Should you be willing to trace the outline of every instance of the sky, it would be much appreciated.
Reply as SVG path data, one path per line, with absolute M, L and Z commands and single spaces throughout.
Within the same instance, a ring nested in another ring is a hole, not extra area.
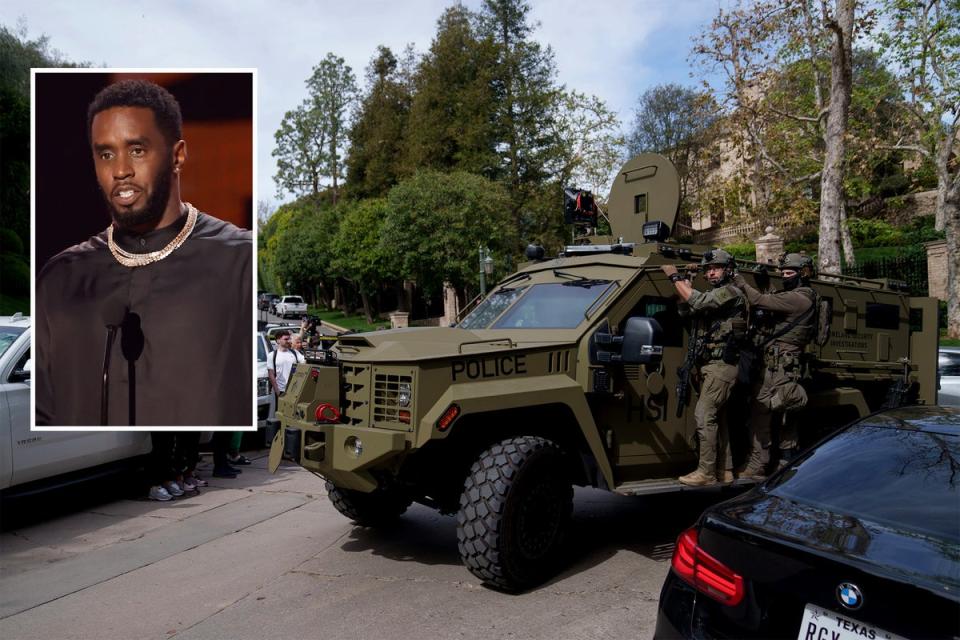
M 69 60 L 121 68 L 190 68 L 245 67 L 258 69 L 258 106 L 257 199 L 274 206 L 293 198 L 287 193 L 278 198 L 274 182 L 273 137 L 285 112 L 297 106 L 306 96 L 305 79 L 329 51 L 344 58 L 361 84 L 378 44 L 386 45 L 399 55 L 410 42 L 420 54 L 428 50 L 440 15 L 454 0 L 272 0 L 266 3 L 241 0 L 187 0 L 70 1 L 4 0 L 0 7 L 0 23 L 12 30 L 25 21 L 28 37 L 49 36 L 51 46 Z M 724 0 L 529 0 L 532 20 L 539 24 L 532 37 L 553 48 L 559 81 L 568 88 L 596 95 L 619 114 L 625 132 L 629 127 L 638 96 L 654 85 L 665 83 L 696 85 L 688 59 L 692 37 L 714 17 Z M 481 0 L 464 0 L 465 5 L 476 10 Z

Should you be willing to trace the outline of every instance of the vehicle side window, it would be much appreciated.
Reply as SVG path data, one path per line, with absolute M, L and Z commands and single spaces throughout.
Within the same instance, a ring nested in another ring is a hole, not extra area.
M 894 330 L 899 329 L 899 307 L 896 305 L 880 303 L 866 303 L 866 316 L 865 320 L 867 328 Z
M 663 330 L 663 346 L 674 346 L 679 347 L 683 346 L 683 325 L 677 310 L 677 299 L 672 297 L 668 298 L 652 296 L 644 296 L 626 317 L 646 317 L 656 319 Z

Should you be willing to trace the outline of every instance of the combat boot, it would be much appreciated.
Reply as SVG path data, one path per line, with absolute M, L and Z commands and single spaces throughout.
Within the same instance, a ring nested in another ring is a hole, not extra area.
M 735 476 L 733 471 L 729 469 L 725 470 L 718 470 L 717 477 L 718 482 L 725 485 L 731 484 L 735 481 Z
M 690 486 L 708 486 L 716 484 L 717 481 L 715 476 L 704 472 L 698 469 L 691 473 L 678 478 L 678 480 L 682 484 Z
M 764 468 L 760 465 L 747 464 L 740 468 L 735 473 L 736 477 L 740 479 L 746 479 L 758 482 L 765 481 L 766 477 Z
M 778 470 L 788 466 L 798 455 L 798 447 L 784 448 L 780 453 L 780 459 L 778 463 Z

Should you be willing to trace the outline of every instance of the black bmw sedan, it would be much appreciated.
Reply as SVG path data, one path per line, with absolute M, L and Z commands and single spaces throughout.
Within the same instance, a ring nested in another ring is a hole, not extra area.
M 960 409 L 939 407 L 905 407 L 872 415 L 841 429 L 802 454 L 794 462 L 751 491 L 705 510 L 695 525 L 678 536 L 672 566 L 661 593 L 655 638 L 785 638 L 809 640 L 960 638 Z

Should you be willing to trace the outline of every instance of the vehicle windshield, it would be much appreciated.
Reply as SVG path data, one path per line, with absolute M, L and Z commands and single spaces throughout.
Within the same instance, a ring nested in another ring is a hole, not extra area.
M 500 289 L 489 296 L 483 301 L 466 317 L 459 324 L 459 328 L 470 329 L 482 329 L 487 327 L 520 295 L 526 290 L 527 285 L 519 287 Z
M 6 352 L 17 338 L 19 336 L 25 331 L 25 327 L 11 327 L 0 327 L 0 356 L 6 353 Z
M 616 287 L 616 283 L 606 280 L 590 280 L 584 279 L 558 283 L 548 283 L 502 289 L 493 293 L 462 321 L 459 326 L 466 329 L 482 329 L 486 328 L 501 329 L 511 328 L 536 329 L 564 329 L 577 327 L 584 319 L 587 311 L 609 295 Z
M 299 304 L 303 303 L 303 299 L 297 296 L 290 296 L 283 299 L 287 302 L 290 303 Z

